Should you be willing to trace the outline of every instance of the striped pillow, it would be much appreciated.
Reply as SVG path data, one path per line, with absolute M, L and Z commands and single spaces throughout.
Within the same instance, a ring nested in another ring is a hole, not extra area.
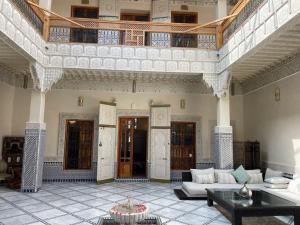
M 249 174 L 250 178 L 250 180 L 246 183 L 251 184 L 262 184 L 263 182 L 263 178 L 262 173 L 258 173 L 260 174 Z
M 199 184 L 213 184 L 214 182 L 214 175 L 213 173 L 211 174 L 207 174 L 199 175 L 201 174 L 196 175 L 196 180 L 195 182 Z
M 218 183 L 223 184 L 236 184 L 236 181 L 232 174 L 228 173 L 224 172 L 226 173 L 218 173 Z

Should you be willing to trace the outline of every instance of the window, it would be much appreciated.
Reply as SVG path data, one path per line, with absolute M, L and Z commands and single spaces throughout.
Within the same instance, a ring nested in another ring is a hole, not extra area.
M 70 38 L 71 42 L 90 43 L 97 43 L 98 41 L 98 30 L 94 29 L 88 29 L 72 28 L 71 31 L 71 36 Z M 85 18 L 98 19 L 98 14 L 99 10 L 98 8 L 90 7 L 82 7 L 72 6 L 72 17 L 81 18 Z
M 194 48 L 198 47 L 197 38 L 197 34 L 172 34 L 171 45 L 173 47 L 194 47 Z M 175 23 L 192 23 L 196 24 L 198 20 L 198 18 L 197 13 L 177 12 L 172 12 L 172 22 Z

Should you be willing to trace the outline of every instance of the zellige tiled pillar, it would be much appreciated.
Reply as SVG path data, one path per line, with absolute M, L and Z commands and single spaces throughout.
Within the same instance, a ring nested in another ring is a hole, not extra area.
M 217 113 L 217 125 L 214 131 L 215 136 L 215 140 L 214 159 L 216 168 L 225 169 L 233 168 L 233 133 L 232 128 L 230 125 L 230 100 L 229 93 L 227 90 L 222 96 L 218 98 Z
M 45 143 L 46 129 L 46 125 L 44 122 L 45 95 L 45 93 L 38 91 L 33 90 L 31 95 L 30 112 L 30 116 L 29 120 L 26 124 L 25 133 L 25 141 L 24 150 L 23 165 L 22 178 L 21 191 L 26 192 L 37 192 L 40 188 L 42 184 L 43 161 L 44 157 Z

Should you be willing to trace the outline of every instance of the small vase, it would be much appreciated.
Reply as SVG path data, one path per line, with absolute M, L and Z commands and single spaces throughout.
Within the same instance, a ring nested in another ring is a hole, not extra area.
M 239 194 L 243 197 L 247 198 L 251 198 L 252 194 L 252 192 L 246 185 L 245 183 L 242 188 L 239 190 Z

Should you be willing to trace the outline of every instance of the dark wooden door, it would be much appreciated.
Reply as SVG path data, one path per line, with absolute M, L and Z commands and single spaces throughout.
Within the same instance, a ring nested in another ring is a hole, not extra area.
M 141 177 L 146 177 L 146 169 L 147 147 L 148 118 L 120 118 L 119 123 L 119 143 L 118 166 L 118 175 L 120 178 Z
M 196 126 L 195 123 L 189 122 L 172 122 L 171 125 L 171 169 L 174 170 L 188 170 L 192 168 L 195 168 L 195 130 Z
M 93 144 L 93 132 L 94 122 L 92 121 L 68 120 L 67 119 L 66 126 L 66 132 L 65 155 L 65 169 L 90 169 L 91 167 L 92 154 Z

